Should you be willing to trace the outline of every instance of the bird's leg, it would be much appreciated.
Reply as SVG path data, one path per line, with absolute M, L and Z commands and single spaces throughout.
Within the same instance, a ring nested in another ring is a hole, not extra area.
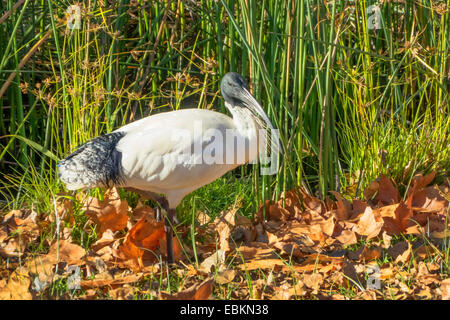
M 174 217 L 176 214 L 176 210 L 174 209 L 168 209 L 167 214 L 165 221 L 165 229 L 167 244 L 167 260 L 168 264 L 172 264 L 174 262 L 173 241 L 173 229 Z

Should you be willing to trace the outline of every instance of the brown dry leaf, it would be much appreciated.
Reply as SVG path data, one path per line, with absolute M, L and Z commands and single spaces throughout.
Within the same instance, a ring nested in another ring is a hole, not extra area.
M 346 220 L 349 219 L 352 213 L 352 208 L 351 204 L 348 200 L 341 197 L 340 193 L 333 191 L 329 191 L 336 197 L 337 201 L 337 208 L 334 212 L 335 216 L 338 221 L 342 220 Z
M 382 242 L 382 247 L 385 249 L 389 248 L 391 245 L 391 241 L 392 237 L 389 235 L 388 235 L 386 231 L 383 231 L 382 236 L 383 244 Z
M 143 205 L 139 202 L 136 208 L 133 210 L 131 215 L 127 223 L 127 228 L 130 229 L 139 221 L 144 217 L 148 217 L 153 220 L 157 219 L 156 218 L 156 213 L 154 209 L 146 205 Z
M 291 268 L 295 270 L 300 273 L 307 272 L 320 272 L 324 274 L 329 272 L 335 269 L 340 269 L 344 261 L 344 257 L 331 257 L 326 255 L 320 254 L 311 254 L 299 265 L 294 265 L 291 267 L 286 266 L 285 269 Z
M 418 248 L 414 250 L 414 257 L 415 257 L 419 260 L 423 260 L 431 258 L 435 255 L 437 250 L 436 249 L 434 246 L 428 245 L 423 245 Z
M 40 234 L 40 228 L 37 222 L 37 214 L 35 211 L 17 210 L 13 210 L 4 216 L 0 231 L 0 236 L 2 239 L 0 242 L 0 256 L 7 258 L 10 257 L 19 257 L 23 255 L 29 244 L 38 238 Z
M 412 205 L 415 210 L 425 211 L 430 213 L 437 212 L 443 212 L 448 206 L 448 202 L 441 194 L 440 189 L 436 186 L 431 186 L 417 192 L 414 192 L 412 199 Z
M 114 233 L 109 229 L 103 233 L 100 239 L 98 239 L 95 243 L 91 245 L 91 250 L 95 252 L 103 248 L 103 247 L 111 245 L 113 242 L 117 240 L 116 238 L 115 240 Z
M 397 204 L 389 205 L 384 206 L 379 208 L 374 209 L 374 211 L 382 217 L 385 218 L 395 218 L 395 212 L 399 205 L 398 202 Z
M 59 243 L 55 242 L 50 248 L 49 252 L 47 256 L 48 257 L 54 258 L 55 264 L 57 261 L 57 257 L 59 257 L 59 261 L 63 261 L 70 265 L 79 265 L 85 263 L 81 260 L 86 254 L 85 249 L 81 247 L 66 240 L 60 240 Z
M 134 287 L 129 285 L 124 285 L 124 286 L 114 289 L 108 291 L 109 295 L 115 300 L 132 300 L 134 299 L 134 295 L 137 290 L 138 289 Z
M 450 278 L 447 278 L 441 282 L 442 300 L 450 300 Z
M 245 261 L 248 260 L 256 259 L 275 258 L 276 256 L 274 252 L 273 248 L 271 248 L 267 245 L 263 244 L 253 243 L 253 246 L 241 246 L 237 248 L 236 249 L 236 253 L 237 255 L 239 260 L 244 259 Z
M 51 282 L 54 276 L 54 266 L 59 262 L 64 262 L 68 265 L 81 265 L 85 263 L 82 259 L 86 254 L 85 249 L 67 240 L 61 240 L 52 244 L 48 254 L 35 257 L 26 261 L 26 269 L 29 274 L 33 276 L 37 276 L 40 282 L 45 284 Z
M 174 235 L 172 242 L 173 246 L 173 253 L 174 261 L 178 261 L 182 259 L 183 252 L 183 248 L 182 245 L 178 239 L 177 236 Z M 159 249 L 161 254 L 165 257 L 167 257 L 167 247 L 166 249 L 167 243 L 166 236 L 165 233 L 163 237 L 159 239 Z
M 394 259 L 394 263 L 406 263 L 409 259 L 411 256 L 411 248 L 412 248 L 410 243 L 406 241 L 401 241 L 403 242 L 399 242 L 387 250 L 387 253 Z
M 275 294 L 274 298 L 277 300 L 289 300 L 291 297 L 292 296 L 290 290 L 291 290 L 291 286 L 287 283 L 285 283 L 283 284 L 274 288 L 275 292 Z
M 224 270 L 226 271 L 219 272 L 215 278 L 215 281 L 219 284 L 221 285 L 226 284 L 233 281 L 237 273 L 237 271 L 235 270 Z
M 73 201 L 66 198 L 59 198 L 57 202 L 56 203 L 56 210 L 60 220 L 63 221 L 67 222 L 71 224 L 75 223 L 75 220 L 73 216 Z M 50 214 L 48 217 L 49 221 L 53 222 L 55 219 L 54 215 Z
M 379 182 L 375 181 L 372 181 L 369 185 L 364 191 L 364 197 L 367 201 L 371 199 L 377 192 L 379 188 Z
M 288 300 L 292 298 L 301 297 L 299 296 L 304 296 L 307 292 L 304 286 L 303 282 L 299 281 L 293 286 L 288 283 L 285 283 L 279 286 L 275 286 L 274 288 L 275 292 L 275 297 L 274 295 L 273 299 L 280 300 Z
M 302 195 L 303 199 L 303 203 L 306 209 L 308 209 L 318 214 L 323 214 L 326 210 L 326 208 L 323 202 L 319 199 L 313 196 L 308 195 L 308 194 L 301 189 L 300 188 L 300 192 Z
M 277 267 L 283 267 L 286 265 L 285 264 L 282 260 L 278 259 L 256 259 L 248 261 L 244 263 L 237 266 L 242 270 L 248 270 L 267 269 L 273 269 Z
M 0 244 L 6 239 L 7 239 L 9 235 L 8 228 L 5 226 L 0 226 Z
M 408 225 L 409 220 L 412 216 L 413 212 L 410 206 L 410 201 L 404 202 L 402 201 L 396 208 L 394 212 L 394 218 L 388 217 L 383 217 L 384 223 L 383 229 L 389 233 L 387 234 L 399 234 L 405 231 Z
M 334 237 L 336 239 L 342 243 L 344 245 L 351 245 L 357 243 L 357 238 L 355 232 L 351 230 L 343 230 L 339 235 Z
M 357 261 L 363 261 L 367 262 L 376 259 L 380 258 L 382 254 L 382 248 L 377 246 L 375 247 L 370 248 L 366 246 L 362 246 L 359 250 L 350 252 L 348 254 L 349 259 Z
M 324 279 L 323 280 L 323 275 L 319 273 L 315 273 L 311 274 L 305 274 L 302 279 L 304 284 L 309 288 L 312 289 L 317 292 L 322 284 Z
M 440 284 L 440 277 L 438 274 L 440 270 L 440 266 L 438 264 L 434 263 L 426 263 L 422 261 L 421 260 L 418 264 L 417 269 L 417 275 L 416 279 L 419 284 L 427 286 L 432 285 L 436 285 L 436 286 Z
M 379 202 L 380 201 L 385 204 L 387 205 L 394 204 L 399 202 L 400 197 L 399 193 L 397 189 L 389 178 L 383 175 L 379 178 L 379 182 L 378 193 L 374 199 L 375 203 Z
M 356 225 L 354 226 L 353 231 L 354 231 L 361 235 L 367 236 L 367 240 L 377 236 L 380 232 L 383 225 L 383 222 L 380 216 L 375 212 L 367 205 L 364 212 L 359 219 Z
M 199 211 L 197 215 L 197 222 L 201 225 L 207 224 L 211 219 L 211 217 L 207 214 L 201 211 Z
M 448 229 L 440 232 L 438 231 L 431 232 L 431 237 L 437 239 L 443 239 L 449 237 L 450 237 L 450 230 Z
M 372 290 L 366 290 L 361 293 L 360 297 L 365 300 L 377 300 L 376 291 Z
M 112 188 L 105 192 L 103 201 L 99 201 L 97 198 L 89 197 L 86 200 L 84 204 L 85 212 L 99 228 L 98 232 L 100 236 L 108 229 L 115 231 L 121 230 L 127 227 L 128 215 L 127 213 L 128 209 L 128 204 L 126 200 L 121 200 L 116 188 Z
M 30 278 L 27 271 L 23 268 L 18 268 L 9 276 L 8 280 L 4 283 L 0 282 L 1 286 L 0 289 L 0 300 L 32 300 L 32 295 L 29 290 L 31 282 Z
M 366 287 L 362 285 L 362 280 L 359 276 L 354 265 L 349 261 L 345 259 L 342 268 L 342 273 L 347 277 L 346 281 L 347 287 L 356 284 L 363 288 Z M 349 280 L 348 279 L 348 278 L 352 280 L 353 280 L 353 282 Z
M 224 268 L 224 264 L 226 256 L 225 250 L 219 249 L 201 263 L 198 269 L 198 271 L 209 274 L 211 272 L 211 268 L 215 266 L 218 270 L 223 270 Z
M 390 279 L 395 277 L 396 272 L 395 267 L 391 264 L 385 264 L 387 265 L 383 265 L 380 270 L 380 277 L 379 275 L 380 280 L 385 280 Z
M 434 180 L 436 173 L 436 171 L 434 171 L 429 174 L 423 177 L 422 173 L 420 173 L 416 174 L 412 179 L 412 187 L 408 190 L 407 194 L 408 198 L 410 195 L 420 191 L 428 185 Z
M 86 289 L 86 293 L 78 297 L 81 300 L 94 300 L 98 299 L 98 295 L 96 290 L 92 289 L 88 289 L 87 291 Z
M 20 235 L 16 237 L 9 239 L 6 241 L 0 244 L 0 256 L 5 257 L 3 258 L 14 257 L 18 257 L 22 256 L 25 252 L 25 248 L 26 249 L 29 242 L 27 237 L 21 237 Z
M 290 212 L 285 208 L 284 208 L 278 203 L 270 205 L 269 210 L 269 220 L 278 221 L 287 221 L 292 216 Z
M 139 274 L 134 274 L 122 277 L 115 278 L 115 279 L 110 276 L 109 273 L 106 273 L 107 276 L 103 278 L 88 280 L 81 280 L 80 284 L 82 289 L 96 288 L 106 286 L 114 286 L 127 284 L 131 283 L 135 283 L 141 279 L 143 275 L 141 273 Z M 99 276 L 98 274 L 97 277 Z
M 214 223 L 219 236 L 219 248 L 227 253 L 230 249 L 228 240 L 230 236 L 231 231 L 235 225 L 235 215 L 239 208 L 236 207 L 230 210 L 229 210 L 224 213 L 223 212 L 215 219 Z
M 212 292 L 212 288 L 214 283 L 213 279 L 207 279 L 200 284 L 196 284 L 185 290 L 178 292 L 174 294 L 170 294 L 163 292 L 160 293 L 162 299 L 169 300 L 207 300 L 210 296 Z

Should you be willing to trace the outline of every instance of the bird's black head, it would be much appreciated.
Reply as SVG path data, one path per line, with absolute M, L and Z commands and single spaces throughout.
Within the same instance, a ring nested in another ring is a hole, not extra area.
M 222 95 L 226 102 L 234 106 L 244 106 L 246 101 L 245 90 L 249 90 L 248 84 L 245 80 L 240 74 L 233 72 L 229 72 L 222 77 L 221 86 L 221 91 Z

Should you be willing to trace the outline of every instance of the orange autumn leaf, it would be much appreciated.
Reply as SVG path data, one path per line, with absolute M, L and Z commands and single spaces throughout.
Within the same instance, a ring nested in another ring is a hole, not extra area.
M 121 200 L 116 188 L 112 188 L 105 192 L 104 199 L 102 202 L 96 198 L 88 197 L 84 203 L 85 213 L 99 228 L 98 232 L 100 236 L 108 229 L 115 231 L 122 230 L 127 226 L 128 216 L 127 212 L 128 210 L 128 204 L 126 200 Z
M 378 193 L 375 197 L 374 199 L 375 203 L 379 201 L 387 205 L 391 204 L 398 203 L 400 196 L 398 190 L 394 186 L 391 180 L 392 179 L 387 178 L 386 176 L 382 175 L 379 180 Z
M 312 274 L 305 274 L 302 279 L 305 286 L 309 288 L 317 291 L 320 287 L 322 284 L 324 280 L 323 275 L 319 273 L 314 273 Z
M 408 191 L 407 196 L 409 197 L 410 195 L 420 191 L 423 189 L 433 181 L 435 177 L 436 173 L 436 171 L 434 171 L 429 174 L 425 176 L 424 176 L 420 173 L 415 175 L 412 179 L 412 186 Z
M 353 232 L 354 231 L 361 235 L 367 236 L 368 239 L 375 237 L 380 233 L 383 223 L 382 219 L 368 206 L 362 215 L 357 223 L 353 228 Z
M 444 211 L 448 206 L 448 202 L 441 194 L 439 188 L 434 186 L 430 187 L 427 187 L 421 190 L 414 193 L 412 199 L 412 205 L 415 210 L 424 211 L 431 213 L 436 212 L 440 212 Z
M 347 199 L 342 198 L 342 197 L 339 193 L 334 191 L 329 191 L 336 197 L 337 201 L 337 208 L 335 211 L 335 215 L 338 221 L 341 220 L 345 220 L 349 219 L 351 215 L 352 207 L 350 203 Z
M 336 239 L 344 245 L 351 245 L 357 243 L 357 238 L 355 232 L 347 229 L 348 230 L 342 230 L 342 231 L 339 235 L 335 236 Z
M 407 228 L 409 223 L 412 224 L 409 220 L 412 216 L 413 212 L 411 208 L 411 198 L 405 202 L 401 201 L 395 208 L 393 217 L 383 217 L 384 223 L 383 229 L 389 234 L 399 234 L 403 232 Z
M 444 279 L 441 283 L 442 299 L 445 300 L 450 300 L 450 278 Z
M 78 245 L 71 242 L 67 240 L 60 240 L 59 242 L 55 242 L 50 248 L 49 252 L 46 257 L 54 258 L 55 263 L 59 258 L 59 261 L 63 261 L 70 265 L 75 265 L 83 263 L 82 259 L 86 254 L 86 250 Z
M 119 248 L 119 255 L 125 260 L 133 259 L 141 266 L 143 256 L 145 252 L 151 251 L 155 251 L 159 245 L 161 239 L 165 237 L 164 225 L 164 221 L 156 222 L 150 215 L 146 215 L 139 220 L 130 230 L 124 243 Z
M 30 291 L 31 281 L 30 277 L 27 271 L 23 268 L 18 268 L 6 279 L 0 279 L 0 300 L 32 300 L 33 297 Z
M 214 283 L 213 279 L 207 279 L 200 284 L 196 284 L 187 289 L 173 294 L 169 294 L 161 291 L 161 298 L 167 300 L 207 300 L 210 296 L 212 292 L 212 288 Z

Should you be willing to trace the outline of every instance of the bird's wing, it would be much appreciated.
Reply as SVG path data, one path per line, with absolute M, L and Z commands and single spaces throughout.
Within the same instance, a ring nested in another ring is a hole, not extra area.
M 220 113 L 202 109 L 186 109 L 182 110 L 163 113 L 148 117 L 132 123 L 115 131 L 125 133 L 116 146 L 121 155 L 122 170 L 125 185 L 141 189 L 162 193 L 168 190 L 177 189 L 185 189 L 191 187 L 200 186 L 210 182 L 234 167 L 225 165 L 219 166 L 208 164 L 201 158 L 205 145 L 205 133 L 209 129 L 212 136 L 216 133 L 225 136 L 226 129 L 234 129 L 233 119 Z M 220 158 L 222 150 L 215 150 L 215 156 Z

